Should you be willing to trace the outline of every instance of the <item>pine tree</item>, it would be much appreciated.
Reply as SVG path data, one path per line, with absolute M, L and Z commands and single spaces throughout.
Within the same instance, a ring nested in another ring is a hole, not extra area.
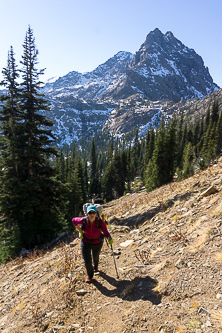
M 176 167 L 181 167 L 182 162 L 183 150 L 182 140 L 183 136 L 184 118 L 184 114 L 182 113 L 178 121 L 178 124 L 176 133 L 176 147 L 177 145 L 176 154 Z
M 104 173 L 102 180 L 102 191 L 104 199 L 108 202 L 114 199 L 113 186 L 113 164 L 111 160 L 108 165 L 107 165 L 105 170 Z
M 219 116 L 219 110 L 218 101 L 214 101 L 212 108 L 211 115 L 210 114 L 210 119 L 211 119 L 213 123 L 217 123 Z
M 151 175 L 150 172 L 146 171 L 147 176 L 145 181 L 147 190 L 149 191 L 166 183 L 168 175 L 167 174 L 167 168 L 166 147 L 166 130 L 164 122 L 164 119 L 162 119 L 158 132 L 158 133 L 155 139 L 154 150 L 152 160 L 153 161 L 149 163 L 149 168 L 152 162 L 152 167 L 153 167 Z
M 59 155 L 60 156 L 56 157 L 55 162 L 55 169 L 58 176 L 62 183 L 65 183 L 65 159 L 62 149 L 60 149 L 59 154 Z
M 139 163 L 140 147 L 139 139 L 138 134 L 138 130 L 137 128 L 135 135 L 135 137 L 133 141 L 133 144 L 131 152 L 131 158 L 133 174 L 133 178 L 135 177 L 137 172 Z
M 95 196 L 99 195 L 100 197 L 101 187 L 98 177 L 97 168 L 97 157 L 95 145 L 94 137 L 93 137 L 91 145 L 90 158 L 90 172 L 89 177 L 90 181 L 89 192 L 91 196 Z
M 82 206 L 85 200 L 85 192 L 83 174 L 82 165 L 80 159 L 75 159 L 75 165 L 70 175 L 70 180 L 68 184 L 69 188 L 69 197 L 68 195 L 69 201 L 69 205 L 68 216 L 69 222 L 74 216 L 78 216 L 81 211 Z
M 8 57 L 7 67 L 3 69 L 3 78 L 2 85 L 4 85 L 7 90 L 7 94 L 2 96 L 1 100 L 3 103 L 0 110 L 1 131 L 0 140 L 0 149 L 1 153 L 0 158 L 0 183 L 1 187 L 0 200 L 0 210 L 1 214 L 0 223 L 0 262 L 6 261 L 9 257 L 13 257 L 17 252 L 21 245 L 17 218 L 14 214 L 14 209 L 17 203 L 16 188 L 18 181 L 20 148 L 18 142 L 19 124 L 20 120 L 19 99 L 19 90 L 17 80 L 19 75 L 15 61 L 13 48 L 11 47 Z
M 177 119 L 173 118 L 170 123 L 168 129 L 166 136 L 166 152 L 165 163 L 166 167 L 165 182 L 167 183 L 172 181 L 174 176 L 175 170 L 176 150 L 176 120 Z
M 220 113 L 217 124 L 216 131 L 216 154 L 217 156 L 221 154 L 222 150 L 222 112 L 220 112 Z
M 121 162 L 120 161 L 121 166 L 121 170 L 120 171 L 122 188 L 123 194 L 124 192 L 126 187 L 127 181 L 127 153 L 125 149 L 126 148 L 123 148 L 120 154 L 120 158 Z
M 109 146 L 107 156 L 107 164 L 113 159 L 114 147 L 114 141 L 113 136 L 112 136 Z
M 88 174 L 87 161 L 85 161 L 84 170 L 84 175 L 85 183 L 86 193 L 88 193 L 88 187 L 89 189 L 88 183 L 89 179 L 88 178 Z
M 35 47 L 35 41 L 31 28 L 29 27 L 25 37 L 25 41 L 23 46 L 24 50 L 21 63 L 22 67 L 21 71 L 22 79 L 20 86 L 21 91 L 18 102 L 19 106 L 19 121 L 17 121 L 16 141 L 19 152 L 17 159 L 17 177 L 12 179 L 14 195 L 12 198 L 11 209 L 8 215 L 5 212 L 5 217 L 9 222 L 11 215 L 16 222 L 20 233 L 21 245 L 28 248 L 50 239 L 64 228 L 63 209 L 61 197 L 63 193 L 63 189 L 60 182 L 56 180 L 54 170 L 50 164 L 50 160 L 57 154 L 57 150 L 52 145 L 54 138 L 51 131 L 52 121 L 41 113 L 49 111 L 49 107 L 43 96 L 39 92 L 41 85 L 38 77 L 44 72 L 36 70 L 37 58 L 38 52 Z
M 132 178 L 131 163 L 131 145 L 130 145 L 126 152 L 126 179 L 127 187 L 127 191 L 130 191 L 130 187 L 131 183 L 133 176 Z
M 146 166 L 148 165 L 149 161 L 152 157 L 154 148 L 155 137 L 155 133 L 153 127 L 150 132 L 149 130 L 147 133 L 146 139 L 145 152 L 144 162 Z
M 203 128 L 204 134 L 207 132 L 209 124 L 210 124 L 210 117 L 211 119 L 210 111 L 210 107 L 208 107 L 205 118 L 204 119 L 204 130 Z
M 194 158 L 194 150 L 192 145 L 191 142 L 187 142 L 187 143 L 184 150 L 183 159 L 183 170 L 178 179 L 179 180 L 184 179 L 190 176 L 194 173 L 194 168 L 193 164 Z

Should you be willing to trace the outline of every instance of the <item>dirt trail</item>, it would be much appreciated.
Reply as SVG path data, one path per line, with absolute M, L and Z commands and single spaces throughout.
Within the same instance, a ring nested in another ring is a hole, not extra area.
M 222 158 L 218 164 L 196 174 L 192 177 L 181 182 L 169 184 L 149 193 L 143 191 L 129 195 L 104 205 L 104 211 L 110 223 L 109 229 L 114 239 L 113 245 L 119 278 L 117 278 L 111 249 L 104 243 L 99 265 L 100 273 L 95 275 L 92 284 L 86 284 L 84 280 L 86 275 L 80 252 L 79 240 L 75 239 L 71 243 L 62 244 L 40 255 L 34 254 L 32 258 L 18 259 L 0 267 L 0 332 L 6 333 L 59 332 L 128 333 L 136 332 L 163 333 L 183 332 L 206 333 L 218 333 L 222 331 Z

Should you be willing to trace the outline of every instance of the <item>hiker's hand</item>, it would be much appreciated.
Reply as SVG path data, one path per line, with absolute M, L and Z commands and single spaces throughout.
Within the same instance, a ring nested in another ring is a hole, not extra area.
M 113 244 L 113 240 L 110 236 L 108 239 L 109 244 L 112 245 Z
M 82 239 L 84 238 L 83 233 L 82 231 L 79 231 L 79 238 Z

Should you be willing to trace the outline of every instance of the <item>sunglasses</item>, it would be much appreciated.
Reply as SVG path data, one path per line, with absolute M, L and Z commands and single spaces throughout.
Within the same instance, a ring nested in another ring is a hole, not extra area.
M 91 211 L 87 214 L 91 215 L 92 213 L 93 215 L 97 213 L 93 211 Z

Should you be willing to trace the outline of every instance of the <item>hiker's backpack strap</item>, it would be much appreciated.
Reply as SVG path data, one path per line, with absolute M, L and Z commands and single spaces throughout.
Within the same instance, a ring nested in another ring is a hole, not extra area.
M 82 226 L 81 227 L 82 231 L 85 231 L 86 218 L 84 218 L 82 222 Z
M 101 232 L 101 225 L 102 219 L 98 217 L 98 220 L 96 222 L 96 226 Z M 81 227 L 82 231 L 85 231 L 86 217 L 83 219 L 81 226 L 82 225 Z
M 101 227 L 101 223 L 102 221 L 100 217 L 98 217 L 96 223 L 96 227 L 101 231 L 102 231 Z

